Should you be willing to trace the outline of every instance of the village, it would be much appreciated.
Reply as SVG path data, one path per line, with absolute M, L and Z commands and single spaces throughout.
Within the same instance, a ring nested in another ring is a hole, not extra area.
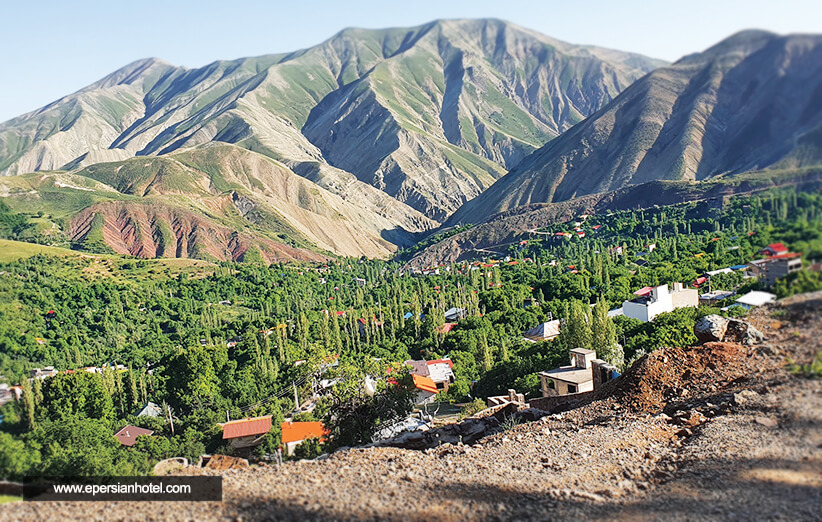
M 707 271 L 693 280 L 639 288 L 619 307 L 608 310 L 607 318 L 624 317 L 651 324 L 657 316 L 682 308 L 720 307 L 723 312 L 741 314 L 774 301 L 777 296 L 769 291 L 779 280 L 803 269 L 802 254 L 792 252 L 782 243 L 773 243 L 760 250 L 758 258 L 745 263 Z M 299 448 L 306 441 L 326 442 L 331 433 L 320 419 L 311 418 L 311 412 L 342 378 L 333 376 L 340 355 L 336 354 L 328 357 L 320 370 L 313 373 L 308 395 L 295 384 L 276 394 L 281 398 L 293 390 L 293 410 L 279 422 L 279 445 L 273 453 L 260 454 L 254 450 L 264 442 L 277 418 L 271 415 L 250 416 L 218 423 L 221 438 L 234 456 L 204 454 L 199 456 L 198 465 L 215 468 L 234 466 L 237 458 L 281 463 L 283 459 L 317 454 L 300 452 Z M 600 358 L 596 351 L 579 347 L 567 351 L 568 365 L 538 370 L 539 394 L 528 398 L 509 385 L 506 394 L 486 397 L 484 407 L 494 411 L 508 405 L 549 411 L 592 394 L 606 383 L 619 377 L 625 368 Z M 434 359 L 407 359 L 402 364 L 411 377 L 414 407 L 409 415 L 381 428 L 372 439 L 372 444 L 406 436 L 410 432 L 424 432 L 461 420 L 460 409 L 451 402 L 441 402 L 455 382 L 455 361 L 447 355 Z M 498 271 L 535 262 L 531 257 L 513 258 L 506 256 L 500 260 L 493 259 L 438 266 L 413 272 L 413 277 L 430 277 L 453 271 L 465 277 L 479 271 L 489 288 L 502 287 Z M 99 367 L 59 370 L 52 366 L 32 369 L 26 386 L 0 383 L 0 405 L 23 400 L 24 389 L 57 375 L 81 372 L 98 375 L 128 372 L 128 367 L 111 361 Z M 564 318 L 553 318 L 551 312 L 546 312 L 544 321 L 521 330 L 521 342 L 535 344 L 555 341 L 567 326 Z M 461 306 L 453 306 L 444 311 L 435 334 L 444 339 L 462 322 L 478 312 Z M 149 417 L 168 424 L 173 435 L 175 418 L 171 408 L 147 400 L 132 414 L 135 419 Z M 129 424 L 112 433 L 122 446 L 132 448 L 140 437 L 155 437 L 155 430 Z M 375 336 L 385 327 L 385 321 L 375 315 L 356 318 L 357 337 L 362 340 Z M 759 289 L 738 295 L 735 289 L 712 290 L 712 280 L 739 273 L 739 284 L 756 282 Z M 573 233 L 557 232 L 549 240 L 583 239 L 587 235 L 581 227 L 588 216 L 579 216 Z M 646 257 L 657 248 L 655 243 L 649 243 L 633 257 L 632 264 L 640 268 L 648 265 Z M 283 322 L 259 333 L 265 339 L 275 333 L 279 336 L 294 330 L 296 325 Z M 580 274 L 576 265 L 563 266 L 561 259 L 552 259 L 547 265 L 571 275 Z M 348 320 L 346 310 L 326 310 L 322 313 L 336 321 Z M 524 309 L 539 309 L 542 303 L 534 297 L 526 297 L 519 305 Z M 366 393 L 372 395 L 378 391 L 374 377 L 362 381 Z M 412 323 L 426 320 L 423 313 L 405 312 L 403 319 Z M 157 465 L 161 470 L 173 463 L 189 465 L 187 460 L 176 457 Z M 626 256 L 623 246 L 609 248 L 609 256 Z M 367 279 L 358 277 L 351 281 L 351 288 L 367 286 Z M 226 348 L 233 349 L 241 342 L 240 336 L 225 341 Z M 819 272 L 819 263 L 814 261 L 806 269 Z M 595 224 L 588 232 L 595 235 L 602 227 Z M 296 367 L 309 362 L 304 359 L 292 363 Z M 230 306 L 232 302 L 224 299 L 219 305 Z M 201 346 L 209 346 L 207 339 L 200 339 Z M 516 247 L 523 248 L 529 243 L 523 240 Z M 433 286 L 437 294 L 441 286 Z

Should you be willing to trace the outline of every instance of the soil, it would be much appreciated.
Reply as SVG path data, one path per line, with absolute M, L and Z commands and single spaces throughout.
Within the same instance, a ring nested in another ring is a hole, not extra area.
M 794 364 L 807 364 L 822 348 L 822 293 L 803 295 L 754 311 L 747 319 L 766 335 L 766 344 L 751 346 L 723 343 L 659 350 L 644 358 L 593 402 L 575 410 L 542 417 L 536 421 L 509 427 L 470 446 L 459 444 L 418 451 L 389 448 L 365 448 L 340 451 L 324 459 L 224 472 L 224 503 L 13 503 L 0 505 L 0 519 L 37 520 L 58 515 L 61 519 L 286 520 L 528 520 L 609 518 L 631 520 L 822 520 L 822 379 L 806 377 L 792 370 Z M 190 467 L 188 473 L 215 473 Z

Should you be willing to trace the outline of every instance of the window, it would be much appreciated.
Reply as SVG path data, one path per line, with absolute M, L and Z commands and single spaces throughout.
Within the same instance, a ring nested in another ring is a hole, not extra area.
M 442 382 L 438 382 L 440 383 L 436 383 L 436 386 L 438 390 L 442 390 L 444 387 L 444 383 Z
M 569 384 L 568 387 L 568 394 L 577 393 L 577 389 L 576 385 L 573 385 Z
M 548 389 L 555 389 L 555 385 L 554 381 L 549 379 L 548 381 L 547 379 L 546 385 Z

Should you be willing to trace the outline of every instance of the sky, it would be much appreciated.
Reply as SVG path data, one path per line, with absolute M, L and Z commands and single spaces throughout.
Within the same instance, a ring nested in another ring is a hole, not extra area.
M 144 57 L 158 57 L 177 65 L 196 68 L 217 60 L 292 51 L 320 43 L 345 27 L 379 28 L 412 26 L 443 18 L 500 18 L 570 43 L 595 45 L 634 52 L 670 61 L 701 50 L 742 29 L 755 28 L 781 33 L 822 33 L 822 0 L 688 0 L 684 2 L 624 0 L 535 0 L 450 0 L 399 2 L 364 0 L 307 1 L 145 0 L 68 0 L 28 1 L 0 0 L 0 122 L 27 113 L 88 85 L 128 63 Z

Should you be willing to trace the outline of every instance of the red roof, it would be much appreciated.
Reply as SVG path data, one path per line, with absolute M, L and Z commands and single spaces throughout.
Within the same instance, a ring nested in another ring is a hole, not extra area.
M 282 439 L 283 444 L 300 441 L 311 438 L 324 438 L 329 432 L 321 422 L 283 422 L 281 425 Z
M 114 435 L 122 445 L 128 446 L 130 447 L 134 445 L 138 436 L 145 435 L 152 435 L 154 431 L 130 425 L 127 425 L 116 433 Z
M 439 332 L 442 333 L 449 333 L 457 323 L 445 323 L 440 327 Z
M 438 392 L 436 385 L 431 378 L 422 376 L 416 374 L 412 374 L 413 381 L 416 388 L 423 391 L 427 391 L 431 393 L 437 394 Z
M 593 230 L 597 230 L 602 226 L 600 225 L 596 225 L 592 227 Z
M 231 421 L 223 424 L 223 439 L 230 439 L 249 436 L 266 434 L 271 428 L 271 415 L 261 417 L 251 418 L 235 421 Z
M 650 294 L 653 289 L 653 287 L 646 286 L 635 292 L 634 291 L 634 295 L 641 296 L 645 296 Z
M 790 259 L 798 257 L 802 257 L 800 253 L 783 253 L 785 254 L 774 255 L 769 257 L 770 260 L 785 259 Z
M 448 364 L 451 369 L 453 369 L 454 365 L 451 359 L 449 358 L 447 359 L 431 360 L 426 362 L 429 365 L 443 363 Z

